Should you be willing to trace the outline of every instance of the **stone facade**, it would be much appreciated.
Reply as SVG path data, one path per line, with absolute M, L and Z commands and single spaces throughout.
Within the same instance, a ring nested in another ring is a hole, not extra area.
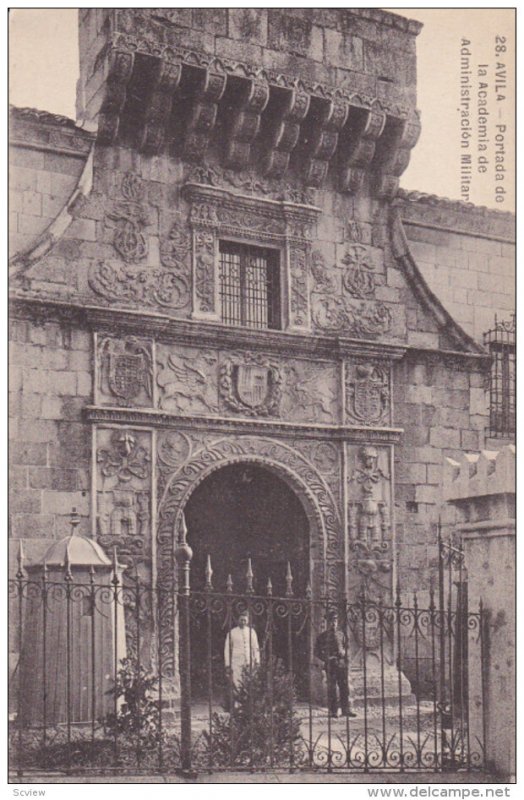
M 13 161 L 12 306 L 11 536 L 28 541 L 28 557 L 37 557 L 50 541 L 65 534 L 70 507 L 79 509 L 82 529 L 107 549 L 116 544 L 123 560 L 136 563 L 143 575 L 167 580 L 173 543 L 185 504 L 198 483 L 220 466 L 244 461 L 268 467 L 288 482 L 302 500 L 310 525 L 310 573 L 313 592 L 356 596 L 364 582 L 372 593 L 388 596 L 397 577 L 405 591 L 427 587 L 436 556 L 435 528 L 442 458 L 483 446 L 487 415 L 485 381 L 490 362 L 479 341 L 478 292 L 488 292 L 483 279 L 497 269 L 509 276 L 511 223 L 507 216 L 396 192 L 420 128 L 415 103 L 415 39 L 419 24 L 379 10 L 181 9 L 81 9 L 80 14 L 81 75 L 78 99 L 79 128 L 66 120 L 27 110 L 13 110 Z M 260 331 L 221 323 L 218 247 L 227 240 L 273 249 L 280 255 L 281 321 L 279 329 Z M 244 369 L 260 375 L 265 393 L 256 403 L 243 390 L 239 377 Z M 501 285 L 489 313 L 507 308 L 511 293 Z M 456 289 L 467 274 L 471 279 L 463 304 Z M 449 267 L 446 289 L 433 275 Z

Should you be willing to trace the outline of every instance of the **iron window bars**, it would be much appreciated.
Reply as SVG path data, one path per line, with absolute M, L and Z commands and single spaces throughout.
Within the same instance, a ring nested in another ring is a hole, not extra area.
M 489 435 L 495 438 L 512 438 L 515 434 L 516 416 L 515 412 L 516 386 L 515 380 L 516 356 L 515 338 L 516 330 L 515 315 L 513 314 L 508 321 L 498 321 L 496 315 L 494 328 L 484 334 L 484 343 L 488 348 L 492 358 L 490 378 L 490 412 Z
M 229 324 L 260 329 L 280 329 L 280 291 L 278 251 L 226 241 L 220 241 L 220 288 L 222 321 Z

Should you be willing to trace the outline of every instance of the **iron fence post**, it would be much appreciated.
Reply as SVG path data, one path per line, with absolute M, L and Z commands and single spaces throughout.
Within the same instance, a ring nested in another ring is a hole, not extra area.
M 181 696 L 180 704 L 181 712 L 181 763 L 182 773 L 192 773 L 191 732 L 191 663 L 190 640 L 190 564 L 193 554 L 183 534 L 175 551 L 175 556 L 178 567 L 179 584 L 178 589 L 180 621 L 179 630 L 179 661 Z M 185 526 L 183 528 L 185 534 Z

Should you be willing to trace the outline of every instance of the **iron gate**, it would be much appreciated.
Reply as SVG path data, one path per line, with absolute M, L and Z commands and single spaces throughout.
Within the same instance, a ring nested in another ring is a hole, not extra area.
M 414 593 L 408 601 L 398 586 L 392 602 L 371 598 L 364 589 L 355 602 L 332 598 L 294 597 L 289 569 L 284 596 L 273 596 L 271 582 L 259 593 L 250 565 L 241 592 L 230 581 L 220 590 L 213 586 L 211 563 L 199 590 L 191 589 L 188 548 L 178 548 L 179 587 L 156 587 L 131 576 L 123 577 L 115 559 L 107 575 L 77 573 L 72 566 L 28 572 L 21 562 L 17 577 L 10 582 L 11 620 L 17 629 L 18 663 L 11 681 L 11 759 L 19 775 L 39 769 L 74 774 L 90 772 L 126 774 L 207 770 L 298 770 L 415 771 L 472 770 L 484 768 L 484 713 L 488 638 L 485 610 L 469 611 L 460 548 L 439 538 L 439 584 L 423 605 Z M 336 690 L 333 676 L 314 655 L 316 640 L 327 616 L 337 611 L 344 653 L 339 657 L 347 669 L 355 716 L 330 716 L 325 699 Z M 243 612 L 248 614 L 249 657 L 240 677 L 232 673 L 232 630 Z M 158 642 L 171 642 L 172 653 Z

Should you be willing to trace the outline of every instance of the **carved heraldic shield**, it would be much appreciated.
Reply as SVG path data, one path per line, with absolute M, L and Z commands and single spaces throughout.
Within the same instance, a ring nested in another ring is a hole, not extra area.
M 270 371 L 268 368 L 252 365 L 238 365 L 235 370 L 236 374 L 236 387 L 238 395 L 242 402 L 251 408 L 254 408 L 264 403 L 268 397 L 270 386 Z
M 108 378 L 111 391 L 117 396 L 126 400 L 130 400 L 139 394 L 143 381 L 143 377 L 145 366 L 142 354 L 116 353 L 111 353 L 109 361 L 109 373 Z

